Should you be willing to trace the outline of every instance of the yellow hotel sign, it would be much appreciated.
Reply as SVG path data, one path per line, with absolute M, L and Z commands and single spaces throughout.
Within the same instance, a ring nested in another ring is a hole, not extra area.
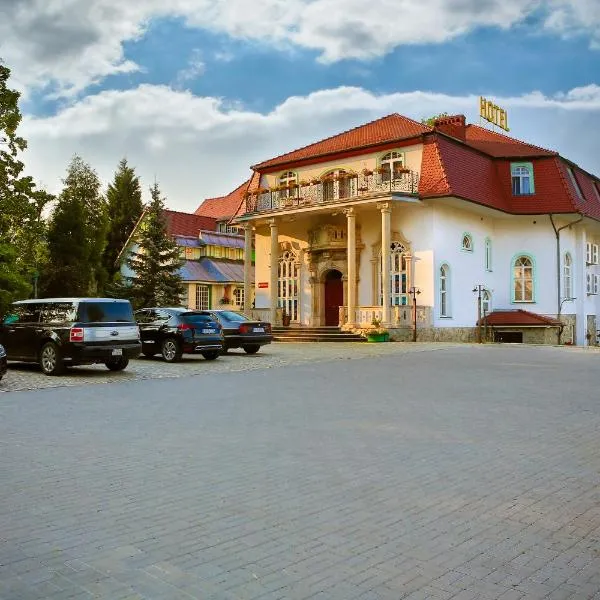
M 508 132 L 509 131 L 507 113 L 505 110 L 496 105 L 492 102 L 480 96 L 480 117 Z

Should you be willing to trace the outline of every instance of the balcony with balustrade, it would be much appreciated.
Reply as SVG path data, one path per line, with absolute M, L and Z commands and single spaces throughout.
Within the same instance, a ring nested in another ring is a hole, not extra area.
M 360 173 L 347 173 L 278 186 L 270 189 L 260 188 L 253 192 L 246 193 L 245 206 L 247 215 L 268 213 L 305 208 L 318 208 L 341 203 L 348 204 L 354 201 L 390 199 L 396 196 L 418 196 L 419 174 L 405 167 L 392 172 L 388 169 L 366 170 Z

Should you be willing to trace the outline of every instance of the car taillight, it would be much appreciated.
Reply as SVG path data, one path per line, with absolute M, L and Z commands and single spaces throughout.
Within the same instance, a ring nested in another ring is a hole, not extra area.
M 70 334 L 69 338 L 70 342 L 80 342 L 84 341 L 84 329 L 79 327 L 72 327 L 70 330 Z
M 188 330 L 192 330 L 195 328 L 189 324 L 185 323 L 181 323 L 177 325 L 177 329 L 180 331 Z
M 245 324 L 241 324 L 239 328 L 239 332 L 243 334 L 248 333 L 249 331 L 249 326 Z

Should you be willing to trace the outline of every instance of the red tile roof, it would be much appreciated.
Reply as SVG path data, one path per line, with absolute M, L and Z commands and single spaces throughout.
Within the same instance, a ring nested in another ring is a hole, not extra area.
M 466 126 L 466 143 L 470 146 L 479 150 L 493 157 L 509 157 L 513 158 L 539 156 L 556 156 L 558 153 L 527 143 L 497 132 L 475 125 L 471 124 Z
M 388 142 L 417 137 L 424 133 L 432 130 L 431 128 L 404 116 L 395 113 L 382 118 L 287 153 L 266 161 L 254 166 L 253 169 L 260 170 L 297 161 L 360 148 L 365 148 Z
M 216 231 L 216 219 L 204 216 L 200 216 L 193 214 L 169 210 L 164 210 L 163 214 L 165 218 L 167 227 L 167 232 L 169 235 L 192 236 L 198 237 L 200 230 Z
M 250 180 L 247 180 L 226 196 L 206 199 L 198 208 L 194 214 L 200 216 L 210 217 L 219 220 L 223 220 L 231 218 L 236 212 L 240 204 L 240 201 L 249 184 Z
M 553 327 L 560 326 L 561 322 L 554 318 L 549 317 L 530 312 L 521 309 L 515 310 L 495 310 L 480 321 L 483 325 L 486 321 L 488 326 L 506 326 L 523 327 L 538 326 Z

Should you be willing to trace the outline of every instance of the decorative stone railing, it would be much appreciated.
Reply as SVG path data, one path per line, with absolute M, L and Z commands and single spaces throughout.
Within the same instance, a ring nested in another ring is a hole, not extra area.
M 359 329 L 371 327 L 374 320 L 383 323 L 383 307 L 379 306 L 361 306 L 356 309 L 354 324 Z M 390 321 L 389 326 L 393 328 L 413 327 L 413 306 L 405 305 L 403 306 L 390 306 Z M 418 326 L 430 326 L 430 317 L 429 312 L 426 307 L 417 306 L 417 322 Z M 348 324 L 348 314 L 346 306 L 339 306 L 339 319 L 340 325 Z
M 316 206 L 370 197 L 377 198 L 395 193 L 413 195 L 418 194 L 419 174 L 408 169 L 391 178 L 388 174 L 373 173 L 368 175 L 362 174 L 333 178 L 327 178 L 300 185 L 296 184 L 277 190 L 259 190 L 246 196 L 246 213 L 269 212 L 307 206 Z

